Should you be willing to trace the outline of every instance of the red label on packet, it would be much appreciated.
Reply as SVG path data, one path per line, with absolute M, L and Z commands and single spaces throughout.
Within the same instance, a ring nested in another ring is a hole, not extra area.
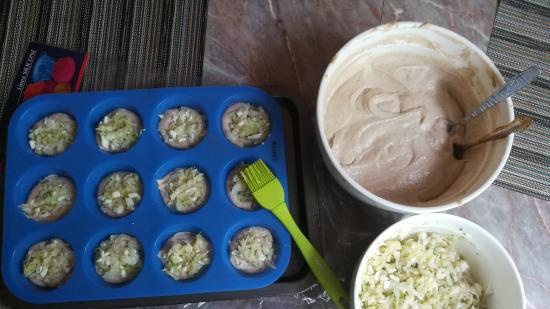
M 7 124 L 12 113 L 20 103 L 33 97 L 41 94 L 54 93 L 77 92 L 80 88 L 83 73 L 89 59 L 89 54 L 85 52 L 80 52 L 33 42 L 31 42 L 28 47 L 24 55 L 18 71 L 11 88 L 10 94 L 6 103 L 3 114 L 0 114 L 0 122 L 5 133 L 7 130 Z M 0 172 L 2 169 L 2 163 L 0 160 Z M 6 136 L 2 136 L 1 143 Z

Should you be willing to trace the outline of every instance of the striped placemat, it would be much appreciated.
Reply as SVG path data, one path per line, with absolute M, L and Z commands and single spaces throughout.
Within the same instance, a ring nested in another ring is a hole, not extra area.
M 175 0 L 79 1 L 67 0 L 35 1 L 8 0 L 0 2 L 0 56 L 0 120 L 14 76 L 29 42 L 34 41 L 65 48 L 89 52 L 91 57 L 82 82 L 82 91 L 97 90 L 199 85 L 201 80 L 207 5 L 207 0 Z
M 532 65 L 536 65 L 542 71 L 538 79 L 530 86 L 518 94 L 512 97 L 516 115 L 526 115 L 534 118 L 535 122 L 526 132 L 516 134 L 510 158 L 496 181 L 496 184 L 510 189 L 538 197 L 550 201 L 550 0 L 502 0 L 498 8 L 487 52 L 505 78 L 507 79 Z

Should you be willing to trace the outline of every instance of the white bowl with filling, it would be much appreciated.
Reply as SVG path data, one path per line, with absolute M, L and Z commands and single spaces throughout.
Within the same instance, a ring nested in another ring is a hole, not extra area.
M 481 194 L 498 176 L 510 153 L 513 136 L 468 150 L 461 161 L 452 157 L 452 142 L 460 143 L 469 142 L 496 128 L 513 120 L 513 107 L 510 99 L 469 123 L 465 128 L 452 136 L 445 129 L 450 121 L 456 121 L 479 104 L 505 81 L 489 58 L 467 39 L 446 29 L 426 23 L 404 22 L 382 25 L 360 34 L 346 44 L 335 56 L 327 68 L 321 83 L 317 101 L 317 133 L 325 163 L 333 176 L 352 195 L 368 204 L 387 210 L 404 213 L 422 213 L 444 211 L 464 204 Z
M 488 232 L 473 222 L 456 216 L 445 214 L 423 214 L 406 218 L 392 225 L 379 235 L 366 250 L 359 262 L 352 283 L 351 297 L 354 309 L 375 308 L 377 304 L 386 304 L 397 301 L 409 304 L 408 308 L 414 308 L 415 303 L 429 304 L 436 308 L 452 308 L 523 309 L 527 306 L 522 282 L 518 271 L 512 259 L 499 242 Z M 452 240 L 445 243 L 445 239 Z

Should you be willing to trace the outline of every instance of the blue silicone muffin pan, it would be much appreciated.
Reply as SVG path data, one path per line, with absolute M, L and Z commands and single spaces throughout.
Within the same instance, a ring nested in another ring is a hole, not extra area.
M 231 203 L 226 193 L 225 184 L 227 176 L 236 165 L 262 158 L 288 191 L 285 161 L 284 129 L 282 115 L 276 103 L 268 94 L 254 87 L 238 86 L 234 87 L 207 87 L 155 89 L 42 95 L 25 102 L 14 113 L 9 123 L 4 193 L 2 248 L 2 276 L 7 287 L 19 299 L 32 303 L 54 303 L 170 296 L 255 289 L 270 285 L 284 273 L 290 259 L 291 243 L 289 234 L 275 217 L 264 209 L 249 211 L 239 209 Z M 22 273 L 22 262 L 32 244 L 55 237 L 63 239 L 71 246 L 76 258 L 72 274 L 64 284 L 54 289 L 43 289 L 32 284 Z M 162 272 L 162 264 L 157 255 L 164 242 L 175 233 L 182 231 L 200 232 L 212 243 L 212 262 L 201 275 L 190 280 L 176 281 Z M 119 285 L 108 284 L 94 271 L 93 250 L 112 233 L 125 233 L 136 237 L 143 246 L 143 268 L 132 281 Z M 58 221 L 47 223 L 39 223 L 25 217 L 18 206 L 25 202 L 30 191 L 37 182 L 49 174 L 65 175 L 75 183 L 76 196 L 72 209 Z M 156 181 L 177 167 L 196 167 L 206 175 L 210 190 L 206 203 L 196 211 L 186 214 L 173 212 L 162 201 Z M 229 242 L 238 231 L 249 226 L 262 226 L 270 230 L 274 236 L 276 251 L 275 267 L 254 275 L 245 274 L 232 267 L 229 256 Z M 222 113 L 236 102 L 245 102 L 264 107 L 270 118 L 271 127 L 269 137 L 261 144 L 246 148 L 235 146 L 226 139 L 221 126 Z M 138 172 L 143 184 L 143 197 L 136 210 L 126 217 L 112 218 L 102 214 L 96 199 L 98 183 L 109 173 L 122 170 Z M 207 133 L 203 140 L 192 148 L 181 150 L 170 147 L 162 141 L 157 128 L 161 114 L 168 109 L 186 105 L 197 110 L 206 117 Z M 99 150 L 95 140 L 95 129 L 102 117 L 118 107 L 128 108 L 140 117 L 144 131 L 135 145 L 125 152 L 113 154 Z M 63 153 L 50 157 L 36 155 L 28 145 L 28 130 L 40 119 L 55 112 L 67 113 L 77 122 L 77 132 L 73 144 Z

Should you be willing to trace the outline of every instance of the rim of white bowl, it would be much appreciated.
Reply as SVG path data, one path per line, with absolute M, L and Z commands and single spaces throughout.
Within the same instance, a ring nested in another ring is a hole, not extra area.
M 445 219 L 457 222 L 463 225 L 468 225 L 477 230 L 495 244 L 499 252 L 495 254 L 502 255 L 512 267 L 514 277 L 518 283 L 520 289 L 522 309 L 526 308 L 526 299 L 524 287 L 522 280 L 516 265 L 513 259 L 499 241 L 494 236 L 481 226 L 467 219 L 453 215 L 441 213 L 428 213 L 426 214 L 412 215 L 394 223 L 388 227 L 373 240 L 367 247 L 361 256 L 358 263 L 356 265 L 351 283 L 352 284 L 350 293 L 351 295 L 354 307 L 360 303 L 359 294 L 362 275 L 368 261 L 368 256 L 372 255 L 372 252 L 378 248 L 372 245 L 376 244 L 380 245 L 382 239 L 390 239 L 399 236 L 398 234 L 386 237 L 390 229 L 398 229 L 398 227 L 406 225 L 411 221 L 424 221 L 433 222 L 439 219 Z M 429 230 L 430 226 L 422 226 Z M 472 242 L 477 245 L 475 241 Z M 415 226 L 413 223 L 411 226 Z
M 501 172 L 509 156 L 512 146 L 514 134 L 509 135 L 505 140 L 506 144 L 505 150 L 497 167 L 486 181 L 478 188 L 458 201 L 456 201 L 438 206 L 413 206 L 396 203 L 380 197 L 365 189 L 346 173 L 330 149 L 327 139 L 324 132 L 324 120 L 321 116 L 322 112 L 321 108 L 320 99 L 324 96 L 327 82 L 327 77 L 331 75 L 335 69 L 334 61 L 331 61 L 324 72 L 319 88 L 316 104 L 316 120 L 317 132 L 322 144 L 323 151 L 324 151 L 340 176 L 360 194 L 371 200 L 397 212 L 418 214 L 440 212 L 452 209 L 456 207 L 464 205 L 479 195 L 489 187 Z M 393 22 L 374 27 L 359 34 L 347 42 L 335 55 L 333 59 L 337 58 L 347 49 L 354 45 L 358 42 L 378 31 L 391 31 L 397 29 L 428 27 L 433 30 L 438 31 L 455 39 L 464 44 L 476 53 L 487 64 L 498 79 L 500 83 L 504 83 L 504 79 L 490 58 L 475 45 L 464 37 L 448 29 L 424 22 Z M 506 106 L 512 121 L 514 118 L 513 104 L 511 98 L 506 98 Z

